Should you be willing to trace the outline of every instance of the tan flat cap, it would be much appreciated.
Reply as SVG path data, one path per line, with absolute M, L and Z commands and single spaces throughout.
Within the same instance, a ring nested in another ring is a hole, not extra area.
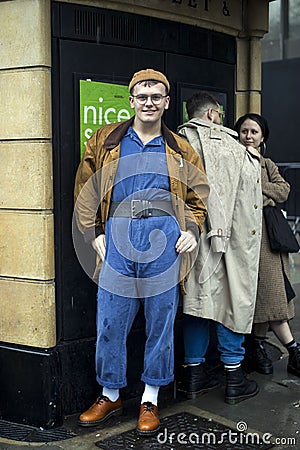
M 168 93 L 170 89 L 170 85 L 165 75 L 162 73 L 153 69 L 145 69 L 134 73 L 134 74 L 129 84 L 129 91 L 138 83 L 144 81 L 157 81 L 163 83 L 167 88 Z

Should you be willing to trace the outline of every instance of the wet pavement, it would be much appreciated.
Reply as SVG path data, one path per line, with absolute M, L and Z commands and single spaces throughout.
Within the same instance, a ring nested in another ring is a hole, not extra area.
M 231 450 L 246 449 L 259 449 L 264 450 L 268 448 L 291 450 L 300 449 L 300 378 L 287 373 L 286 368 L 288 357 L 286 350 L 281 346 L 273 334 L 269 332 L 269 338 L 267 350 L 274 363 L 274 373 L 270 375 L 262 375 L 255 372 L 250 373 L 248 377 L 257 380 L 260 390 L 257 396 L 235 405 L 229 405 L 224 402 L 224 385 L 209 392 L 194 400 L 186 400 L 183 394 L 175 390 L 173 386 L 161 390 L 159 407 L 162 424 L 158 436 L 150 438 L 140 438 L 134 433 L 139 409 L 138 399 L 125 402 L 123 416 L 112 418 L 104 425 L 91 428 L 82 428 L 77 425 L 77 416 L 67 417 L 61 430 L 70 438 L 57 441 L 58 435 L 51 443 L 47 438 L 47 442 L 30 442 L 7 439 L 0 437 L 0 450 L 24 450 L 28 448 L 54 450 L 93 450 L 99 449 L 141 450 L 222 449 Z M 296 341 L 300 342 L 300 254 L 291 255 L 291 271 L 292 279 L 297 296 L 295 300 L 296 308 L 296 316 L 290 324 Z

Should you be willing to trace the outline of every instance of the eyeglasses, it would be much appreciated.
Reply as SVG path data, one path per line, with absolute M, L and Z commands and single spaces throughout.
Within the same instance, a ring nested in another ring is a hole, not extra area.
M 217 112 L 222 120 L 225 118 L 225 111 L 219 111 L 212 108 L 213 111 Z
M 155 94 L 149 96 L 141 94 L 137 95 L 130 95 L 135 98 L 136 98 L 136 100 L 140 105 L 144 105 L 147 103 L 148 99 L 149 97 L 154 105 L 159 105 L 162 101 L 162 99 L 167 97 L 167 95 Z

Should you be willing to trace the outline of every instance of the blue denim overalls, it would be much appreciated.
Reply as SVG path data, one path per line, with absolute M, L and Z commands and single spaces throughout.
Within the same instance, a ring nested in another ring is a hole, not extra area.
M 106 253 L 99 279 L 97 321 L 96 370 L 98 383 L 109 388 L 121 388 L 126 386 L 126 369 L 127 363 L 126 340 L 141 303 L 143 305 L 146 324 L 146 340 L 144 356 L 144 368 L 141 378 L 145 383 L 156 386 L 166 385 L 173 380 L 174 357 L 173 342 L 173 331 L 178 302 L 179 289 L 178 285 L 180 258 L 174 247 L 181 233 L 175 216 L 171 215 L 135 218 L 127 217 L 109 217 L 106 226 Z M 129 128 L 121 143 L 120 159 L 112 194 L 112 202 L 129 202 L 133 200 L 166 201 L 171 201 L 164 140 L 160 135 L 144 145 L 133 129 Z

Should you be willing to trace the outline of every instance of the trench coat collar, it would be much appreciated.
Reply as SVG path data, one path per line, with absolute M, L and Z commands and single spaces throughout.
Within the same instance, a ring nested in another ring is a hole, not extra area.
M 134 123 L 134 116 L 128 120 L 121 123 L 111 132 L 104 142 L 104 146 L 107 150 L 111 150 L 115 148 L 120 142 L 126 133 L 129 127 Z M 169 147 L 177 153 L 182 154 L 182 151 L 177 143 L 177 142 L 171 131 L 170 131 L 162 120 L 161 128 L 162 126 L 162 135 Z
M 202 119 L 198 118 L 192 118 L 192 119 L 178 127 L 178 130 L 185 127 L 192 128 L 196 128 L 199 126 L 203 126 L 207 128 L 214 129 L 216 130 L 225 132 L 233 137 L 237 139 L 239 134 L 235 131 L 223 125 L 216 124 L 207 120 Z

